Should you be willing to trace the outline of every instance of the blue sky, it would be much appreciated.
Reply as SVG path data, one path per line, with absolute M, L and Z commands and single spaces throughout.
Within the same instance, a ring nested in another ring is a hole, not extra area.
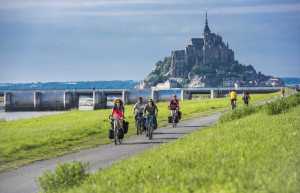
M 144 78 L 152 69 L 157 61 L 168 55 L 175 49 L 182 49 L 188 44 L 191 37 L 201 37 L 204 25 L 204 12 L 208 11 L 210 30 L 221 35 L 225 41 L 229 42 L 230 47 L 235 51 L 236 59 L 245 64 L 251 64 L 258 70 L 270 75 L 300 77 L 300 4 L 299 0 L 191 0 L 65 0 L 0 0 L 0 82 L 70 81 L 87 80 L 139 80 Z

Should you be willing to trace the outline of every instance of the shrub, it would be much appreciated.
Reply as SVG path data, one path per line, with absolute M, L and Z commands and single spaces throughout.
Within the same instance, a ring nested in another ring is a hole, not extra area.
M 221 123 L 233 120 L 239 119 L 246 116 L 256 112 L 258 111 L 259 107 L 251 106 L 246 106 L 244 107 L 235 109 L 235 110 L 229 112 L 224 114 L 224 115 L 221 116 L 220 121 Z
M 290 96 L 287 100 L 287 104 L 288 103 L 290 107 L 294 107 L 300 104 L 300 94 L 298 94 Z
M 48 171 L 47 171 L 40 177 L 38 179 L 40 186 L 41 187 L 43 192 L 47 193 L 54 192 L 58 192 L 62 190 L 65 190 L 76 185 L 79 185 L 88 175 L 86 171 L 88 164 L 75 161 L 70 163 L 61 164 L 57 166 L 54 172 Z
M 266 106 L 266 110 L 267 114 L 272 115 L 280 114 L 281 113 L 286 112 L 291 108 L 296 106 L 300 104 L 300 94 L 295 94 L 297 95 L 292 95 L 286 98 L 279 99 L 277 100 L 267 104 Z
M 285 99 L 280 99 L 278 100 L 277 100 L 267 104 L 266 108 L 267 114 L 272 115 L 274 115 L 279 114 L 288 110 L 289 106 Z

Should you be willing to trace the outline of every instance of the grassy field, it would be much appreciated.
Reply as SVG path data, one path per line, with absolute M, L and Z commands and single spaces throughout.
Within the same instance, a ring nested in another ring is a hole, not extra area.
M 133 193 L 137 192 L 176 193 L 188 193 L 192 192 L 203 193 L 211 192 L 217 193 L 300 193 L 299 178 L 299 165 L 300 161 L 299 152 L 300 139 L 299 135 L 300 125 L 300 106 L 290 109 L 289 112 L 276 115 L 268 115 L 264 110 L 240 119 L 218 124 L 211 128 L 196 132 L 186 137 L 175 142 L 159 146 L 134 157 L 116 164 L 111 167 L 92 175 L 80 185 L 68 191 L 61 191 L 71 193 L 91 193 L 122 192 Z
M 42 117 L 23 120 L 11 121 L 0 121 L 0 171 L 20 166 L 33 161 L 50 158 L 80 149 L 87 148 L 102 144 L 110 143 L 107 137 L 107 133 L 109 126 L 109 121 L 107 120 L 110 110 L 98 110 L 96 111 L 72 111 L 61 114 Z M 229 104 L 227 99 L 215 99 L 213 100 L 207 99 L 203 100 L 186 101 L 182 104 L 183 118 L 188 118 L 196 116 L 206 115 L 213 112 L 227 108 Z M 159 103 L 159 116 L 158 120 L 160 126 L 166 125 L 168 116 L 167 103 Z M 127 118 L 130 122 L 129 135 L 133 135 L 135 132 L 132 113 L 131 106 L 126 106 Z M 278 95 L 278 93 L 273 94 L 253 95 L 252 102 L 267 99 Z

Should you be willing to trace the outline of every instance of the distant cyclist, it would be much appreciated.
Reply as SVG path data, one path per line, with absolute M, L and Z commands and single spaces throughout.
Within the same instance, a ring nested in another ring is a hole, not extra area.
M 144 118 L 143 116 L 145 105 L 143 101 L 143 98 L 141 97 L 139 97 L 138 102 L 134 105 L 133 110 L 135 116 L 135 120 L 137 129 L 137 134 L 138 134 L 142 133 L 142 129 L 144 129 Z
M 179 100 L 178 100 L 176 95 L 173 95 L 172 99 L 170 101 L 169 106 L 168 106 L 172 117 L 174 114 L 174 113 L 178 113 L 179 111 Z
M 116 124 L 117 128 L 123 128 L 124 113 L 124 107 L 123 103 L 121 99 L 115 99 L 114 101 L 114 105 L 112 111 L 111 117 L 116 121 Z
M 232 110 L 236 108 L 237 96 L 237 92 L 234 90 L 233 90 L 229 93 L 231 104 Z
M 285 96 L 285 88 L 283 86 L 281 89 L 281 97 L 284 98 Z
M 250 97 L 250 93 L 247 91 L 243 93 L 243 100 L 245 105 L 248 106 L 249 104 Z
M 153 100 L 154 99 L 148 99 L 148 103 L 146 105 L 144 109 L 144 113 L 147 117 L 147 119 L 149 119 L 150 116 L 149 115 L 153 116 L 154 117 L 155 127 L 156 130 L 157 126 L 157 119 L 158 109 L 156 105 Z M 150 120 L 146 120 L 148 121 Z

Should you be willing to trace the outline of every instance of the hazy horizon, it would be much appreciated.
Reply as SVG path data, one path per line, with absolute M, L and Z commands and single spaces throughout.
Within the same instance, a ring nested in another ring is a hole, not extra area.
M 184 49 L 191 37 L 201 37 L 204 26 L 204 12 L 208 11 L 209 24 L 212 31 L 221 35 L 234 51 L 236 60 L 245 65 L 251 64 L 259 71 L 265 74 L 280 77 L 300 77 L 300 2 L 296 0 L 254 0 L 250 2 L 233 0 L 223 1 L 212 0 L 208 1 L 200 0 L 196 1 L 172 0 L 98 0 L 61 0 L 30 0 L 26 1 L 16 0 L 0 0 L 0 82 L 4 83 L 96 81 L 121 80 L 142 80 L 153 68 L 155 63 L 167 56 L 175 49 Z

